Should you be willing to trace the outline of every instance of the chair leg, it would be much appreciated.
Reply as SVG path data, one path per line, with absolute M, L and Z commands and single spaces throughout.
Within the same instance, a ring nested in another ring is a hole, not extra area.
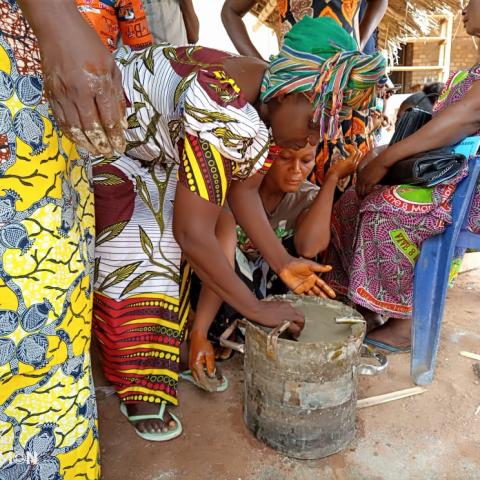
M 411 376 L 413 381 L 418 385 L 424 385 L 432 383 L 439 342 L 441 325 L 443 317 L 446 294 L 448 284 L 450 267 L 453 254 L 443 235 L 431 238 L 424 243 L 415 271 L 414 288 L 414 297 L 412 331 Z

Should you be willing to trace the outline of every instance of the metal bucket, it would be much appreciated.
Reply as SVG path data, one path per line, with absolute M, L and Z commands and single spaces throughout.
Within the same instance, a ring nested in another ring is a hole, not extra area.
M 319 459 L 346 449 L 355 436 L 357 374 L 375 375 L 386 369 L 387 357 L 374 353 L 379 365 L 360 364 L 360 360 L 365 332 L 365 323 L 362 316 L 348 306 L 336 301 L 289 294 L 268 298 L 275 300 L 285 300 L 293 303 L 306 302 L 319 307 L 331 309 L 337 322 L 349 324 L 351 333 L 341 341 L 305 343 L 279 338 L 280 334 L 289 327 L 287 323 L 271 331 L 245 321 L 246 328 L 245 347 L 227 340 L 235 326 L 230 326 L 221 338 L 222 345 L 232 347 L 244 352 L 245 393 L 244 418 L 248 427 L 257 438 L 271 447 L 288 456 L 301 459 Z

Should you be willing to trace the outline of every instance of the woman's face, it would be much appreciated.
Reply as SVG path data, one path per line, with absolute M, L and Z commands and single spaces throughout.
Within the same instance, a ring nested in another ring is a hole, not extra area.
M 280 147 L 298 150 L 304 147 L 308 144 L 313 145 L 317 145 L 320 138 L 319 124 L 313 122 L 313 110 L 311 101 L 302 93 L 297 93 L 275 98 L 268 103 L 269 111 L 269 119 L 275 143 Z
M 474 36 L 480 36 L 480 0 L 470 0 L 467 6 L 462 10 L 463 20 L 464 26 L 468 34 Z
M 308 144 L 304 147 L 296 150 L 288 148 L 284 148 L 276 155 L 271 157 L 273 161 L 266 178 L 269 182 L 273 182 L 277 188 L 286 193 L 296 192 L 305 181 L 315 165 L 315 160 L 316 146 Z

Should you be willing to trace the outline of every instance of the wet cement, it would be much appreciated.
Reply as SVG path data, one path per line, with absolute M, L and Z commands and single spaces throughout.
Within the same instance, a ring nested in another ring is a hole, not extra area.
M 303 312 L 305 316 L 305 326 L 298 339 L 299 342 L 310 343 L 335 343 L 345 341 L 352 333 L 352 329 L 351 325 L 345 324 L 337 324 L 336 319 L 339 315 L 338 309 L 330 308 L 326 306 L 302 302 L 296 302 L 295 307 Z

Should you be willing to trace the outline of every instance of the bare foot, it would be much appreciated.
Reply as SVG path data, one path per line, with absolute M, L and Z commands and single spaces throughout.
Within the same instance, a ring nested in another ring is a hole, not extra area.
M 369 338 L 400 348 L 408 348 L 411 344 L 411 319 L 404 319 L 390 318 L 385 324 L 371 331 L 368 335 Z
M 143 420 L 135 422 L 131 422 L 141 433 L 152 433 L 167 432 L 176 428 L 177 425 L 170 415 L 165 409 L 164 420 L 156 419 Z M 144 402 L 140 402 L 138 403 L 126 405 L 128 414 L 130 416 L 158 414 L 160 408 L 160 404 Z

